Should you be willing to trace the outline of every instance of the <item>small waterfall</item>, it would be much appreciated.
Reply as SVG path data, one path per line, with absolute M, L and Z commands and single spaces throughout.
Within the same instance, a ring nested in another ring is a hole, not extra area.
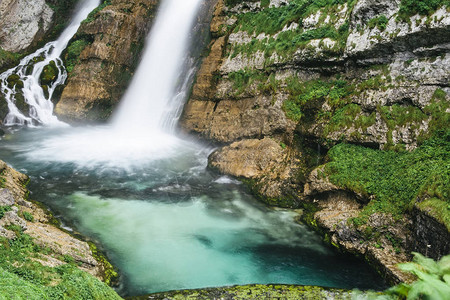
M 202 0 L 163 0 L 156 20 L 149 35 L 143 57 L 130 85 L 125 94 L 113 119 L 113 126 L 118 130 L 123 130 L 138 132 L 160 131 L 164 129 L 165 131 L 172 132 L 188 89 L 189 83 L 189 73 L 183 72 L 183 66 L 189 65 L 185 61 L 187 57 L 189 41 L 189 34 L 192 29 Z M 181 74 L 185 75 L 184 79 L 180 78 Z M 181 89 L 176 90 L 181 84 Z
M 71 38 L 75 35 L 81 23 L 88 15 L 91 11 L 99 5 L 100 0 L 85 0 L 70 24 L 63 32 L 57 41 L 49 42 L 42 48 L 22 59 L 19 65 L 0 74 L 0 90 L 4 95 L 8 105 L 9 112 L 3 123 L 7 126 L 20 125 L 32 126 L 37 124 L 60 125 L 65 123 L 60 122 L 53 114 L 53 104 L 51 100 L 53 93 L 58 86 L 64 83 L 67 77 L 67 73 L 60 58 L 61 54 L 66 47 Z M 40 78 L 45 67 L 50 64 L 57 70 L 55 78 L 47 87 L 45 92 L 40 84 Z M 27 115 L 20 111 L 16 105 L 16 102 L 23 93 L 23 101 L 29 106 L 29 111 Z

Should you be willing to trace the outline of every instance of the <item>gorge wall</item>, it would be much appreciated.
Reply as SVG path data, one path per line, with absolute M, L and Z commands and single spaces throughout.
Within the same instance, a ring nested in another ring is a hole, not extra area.
M 320 231 L 328 242 L 343 250 L 363 256 L 392 281 L 408 280 L 394 265 L 409 259 L 409 251 L 415 250 L 436 258 L 448 253 L 448 243 L 441 243 L 430 236 L 448 236 L 449 173 L 448 134 L 450 93 L 449 78 L 450 15 L 446 6 L 441 4 L 421 10 L 407 1 L 282 1 L 243 1 L 219 0 L 212 20 L 210 52 L 204 59 L 181 120 L 182 129 L 206 139 L 216 141 L 223 146 L 210 156 L 209 165 L 220 172 L 242 178 L 261 199 L 271 205 L 304 208 L 303 220 Z M 441 225 L 423 225 L 424 219 L 417 215 L 428 210 L 427 217 Z M 424 251 L 423 243 L 437 251 Z M 437 130 L 441 136 L 430 139 Z M 413 217 L 411 206 L 423 208 L 416 209 Z

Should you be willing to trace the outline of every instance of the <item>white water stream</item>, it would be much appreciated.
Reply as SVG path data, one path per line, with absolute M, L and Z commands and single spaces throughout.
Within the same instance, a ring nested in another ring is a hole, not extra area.
M 67 73 L 60 58 L 61 53 L 63 52 L 71 38 L 75 35 L 81 23 L 88 15 L 91 11 L 99 5 L 100 0 L 85 0 L 80 7 L 69 26 L 62 33 L 58 40 L 48 43 L 42 48 L 22 59 L 18 66 L 10 69 L 0 75 L 0 90 L 4 95 L 8 105 L 9 112 L 3 123 L 7 126 L 20 125 L 24 125 L 31 126 L 39 124 L 52 125 L 64 125 L 64 123 L 60 122 L 53 113 L 53 105 L 51 99 L 56 87 L 64 83 L 67 77 Z M 22 93 L 25 101 L 30 107 L 28 113 L 21 112 L 16 105 L 16 99 L 17 91 L 16 86 L 9 85 L 8 79 L 13 74 L 18 76 L 23 83 Z M 40 77 L 45 67 L 53 61 L 58 70 L 57 76 L 53 82 L 48 86 L 48 92 L 46 96 L 40 84 Z M 40 61 L 38 62 L 33 65 L 34 61 Z

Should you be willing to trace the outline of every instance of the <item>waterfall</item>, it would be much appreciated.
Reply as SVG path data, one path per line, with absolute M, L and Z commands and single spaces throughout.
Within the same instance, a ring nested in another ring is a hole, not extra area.
M 202 151 L 197 144 L 178 138 L 174 133 L 174 128 L 190 86 L 195 70 L 189 47 L 196 19 L 202 0 L 162 0 L 156 20 L 148 37 L 140 64 L 111 122 L 102 126 L 90 126 L 73 128 L 53 128 L 54 133 L 39 142 L 35 148 L 25 153 L 28 158 L 37 161 L 72 163 L 82 168 L 113 171 L 138 169 L 165 159 L 173 159 L 188 151 Z
M 183 72 L 183 66 L 187 57 L 189 38 L 189 34 L 193 27 L 195 18 L 202 0 L 163 0 L 157 17 L 149 36 L 142 59 L 130 85 L 121 102 L 117 111 L 112 120 L 113 126 L 118 129 L 137 132 L 159 131 L 163 129 L 172 132 L 175 125 L 173 121 L 174 116 L 181 106 L 188 87 L 188 80 L 183 80 L 180 76 Z M 183 85 L 177 94 L 176 89 L 179 84 Z
M 60 58 L 61 54 L 66 47 L 71 38 L 75 35 L 81 23 L 88 15 L 91 11 L 99 5 L 100 0 L 85 0 L 69 25 L 63 32 L 58 40 L 48 43 L 42 48 L 22 59 L 18 66 L 10 69 L 0 75 L 0 90 L 4 95 L 8 105 L 9 111 L 3 123 L 7 126 L 20 125 L 32 126 L 36 124 L 60 125 L 65 123 L 60 122 L 53 114 L 53 104 L 51 100 L 53 93 L 58 86 L 64 83 L 67 77 L 67 73 Z M 57 70 L 55 78 L 48 86 L 45 92 L 40 83 L 40 77 L 45 67 L 53 62 Z M 16 104 L 21 91 L 23 95 L 24 101 L 29 107 L 29 111 L 27 115 L 20 111 Z

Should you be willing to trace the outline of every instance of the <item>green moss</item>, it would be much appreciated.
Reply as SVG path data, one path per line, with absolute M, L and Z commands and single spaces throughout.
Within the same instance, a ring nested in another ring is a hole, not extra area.
M 436 132 L 434 137 L 412 152 L 381 151 L 354 145 L 340 144 L 332 148 L 328 154 L 331 161 L 326 165 L 326 172 L 331 182 L 343 188 L 365 195 L 373 195 L 374 199 L 365 207 L 358 222 L 364 223 L 368 216 L 375 212 L 391 213 L 398 220 L 409 208 L 419 196 L 423 198 L 434 197 L 450 204 L 450 130 Z
M 126 298 L 132 300 L 149 299 L 187 299 L 191 300 L 198 299 L 332 299 L 338 300 L 343 299 L 348 299 L 352 292 L 340 289 L 327 288 L 312 286 L 303 286 L 276 284 L 278 285 L 270 284 L 265 285 L 257 284 L 251 284 L 253 285 L 235 286 L 229 287 L 211 288 L 192 290 L 184 290 L 160 293 L 143 296 Z
M 401 0 L 400 7 L 398 15 L 398 20 L 405 21 L 409 22 L 409 18 L 414 15 L 418 14 L 424 16 L 429 15 L 436 11 L 440 7 L 444 6 L 449 8 L 450 2 L 449 0 Z
M 71 73 L 73 70 L 74 66 L 78 63 L 79 63 L 79 56 L 86 46 L 90 44 L 91 43 L 84 39 L 78 39 L 73 42 L 68 46 L 67 51 L 65 57 L 65 63 L 67 71 L 67 72 Z
M 41 72 L 40 81 L 41 85 L 49 85 L 55 81 L 58 75 L 59 71 L 54 61 L 52 61 L 47 65 L 45 66 L 42 73 Z
M 0 47 L 0 73 L 18 64 L 20 60 L 20 58 L 24 55 L 17 53 L 9 52 L 4 50 Z
M 368 23 L 368 27 L 371 29 L 375 28 L 376 26 L 380 31 L 384 31 L 386 28 L 388 21 L 387 17 L 383 15 L 380 15 L 380 16 L 370 19 Z
M 111 5 L 111 0 L 103 0 L 101 4 L 91 12 L 90 12 L 88 16 L 84 21 L 83 19 L 82 24 L 85 24 L 93 22 L 99 15 L 98 13 L 102 10 L 109 5 Z
M 450 231 L 450 204 L 448 201 L 444 201 L 438 198 L 432 198 L 421 202 L 417 205 L 420 209 L 427 212 L 436 219 L 446 226 L 448 231 Z M 450 178 L 447 178 L 448 181 Z
M 109 261 L 108 261 L 103 253 L 99 251 L 95 244 L 91 242 L 88 242 L 91 251 L 93 256 L 103 267 L 103 273 L 104 281 L 107 285 L 111 285 L 112 284 L 116 281 L 118 277 L 118 273 L 116 272 L 114 268 Z

